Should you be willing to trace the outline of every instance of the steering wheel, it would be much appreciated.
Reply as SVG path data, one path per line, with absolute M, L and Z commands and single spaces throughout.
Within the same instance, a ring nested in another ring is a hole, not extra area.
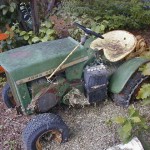
M 88 28 L 87 28 L 80 24 L 76 22 L 74 22 L 74 25 L 78 27 L 83 30 L 86 34 L 91 35 L 93 35 L 98 38 L 104 39 L 104 37 L 99 33 L 97 33 Z

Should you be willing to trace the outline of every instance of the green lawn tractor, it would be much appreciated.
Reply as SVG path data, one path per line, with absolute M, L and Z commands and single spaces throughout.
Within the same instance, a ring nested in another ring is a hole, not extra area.
M 0 54 L 0 64 L 6 72 L 7 82 L 2 91 L 2 97 L 4 102 L 8 108 L 15 108 L 18 113 L 27 114 L 37 114 L 27 125 L 23 132 L 23 141 L 26 150 L 41 150 L 42 148 L 41 140 L 45 137 L 51 140 L 55 140 L 61 143 L 67 141 L 69 136 L 69 130 L 67 126 L 59 116 L 48 112 L 58 104 L 64 103 L 73 105 L 78 104 L 65 98 L 67 94 L 74 89 L 83 93 L 86 98 L 86 104 L 90 104 L 102 102 L 110 96 L 116 104 L 126 107 L 130 104 L 131 100 L 136 97 L 137 91 L 143 82 L 148 80 L 148 76 L 144 76 L 139 70 L 139 67 L 144 64 L 149 62 L 149 60 L 139 57 L 124 61 L 125 56 L 129 55 L 135 48 L 137 40 L 131 33 L 120 30 L 112 31 L 107 33 L 102 36 L 75 22 L 75 25 L 82 29 L 86 33 L 79 43 L 70 37 L 62 39 L 25 46 L 8 51 Z

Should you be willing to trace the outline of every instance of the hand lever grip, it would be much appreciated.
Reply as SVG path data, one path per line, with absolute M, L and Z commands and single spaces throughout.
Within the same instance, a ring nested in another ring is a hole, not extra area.
M 80 24 L 75 22 L 74 25 L 78 26 L 79 28 L 83 30 L 86 34 L 91 35 L 93 35 L 99 38 L 105 39 L 104 38 L 100 33 L 97 33 L 88 28 L 87 28 L 82 25 L 80 25 Z

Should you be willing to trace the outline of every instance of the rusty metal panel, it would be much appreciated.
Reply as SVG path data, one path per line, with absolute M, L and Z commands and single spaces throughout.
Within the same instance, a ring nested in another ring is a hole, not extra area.
M 31 45 L 25 46 L 8 51 L 1 54 L 0 55 L 1 60 L 0 61 L 0 65 L 3 66 L 6 71 L 11 74 L 14 80 L 14 81 L 32 76 L 36 74 L 40 74 L 40 73 L 57 67 L 67 55 L 78 43 L 78 42 L 73 39 L 69 37 L 70 38 L 61 39 L 53 41 L 45 42 Z M 78 59 L 82 58 L 80 56 L 82 50 L 83 52 L 84 48 L 81 44 L 79 49 L 68 59 L 66 63 L 73 61 L 77 58 L 74 57 L 74 55 L 78 56 Z

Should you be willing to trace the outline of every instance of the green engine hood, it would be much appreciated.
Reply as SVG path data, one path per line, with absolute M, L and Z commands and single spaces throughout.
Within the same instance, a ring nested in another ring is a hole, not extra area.
M 73 39 L 69 37 L 67 38 L 41 43 L 25 46 L 8 51 L 0 54 L 0 65 L 5 69 L 7 73 L 11 75 L 14 81 L 17 81 L 26 78 L 30 77 L 35 78 L 35 75 L 39 75 L 40 77 L 40 73 L 44 72 L 48 74 L 50 74 L 49 70 L 54 69 L 60 64 L 69 53 L 78 43 L 78 42 Z M 74 61 L 82 59 L 80 58 L 85 58 L 87 52 L 87 48 L 85 51 L 85 48 L 81 45 L 75 52 L 67 61 L 66 64 L 71 62 Z
M 128 61 L 122 64 L 112 76 L 110 79 L 109 87 L 109 91 L 113 93 L 120 93 L 124 87 L 127 82 L 136 70 L 143 64 L 149 61 L 148 59 L 137 57 L 139 58 L 135 58 Z

